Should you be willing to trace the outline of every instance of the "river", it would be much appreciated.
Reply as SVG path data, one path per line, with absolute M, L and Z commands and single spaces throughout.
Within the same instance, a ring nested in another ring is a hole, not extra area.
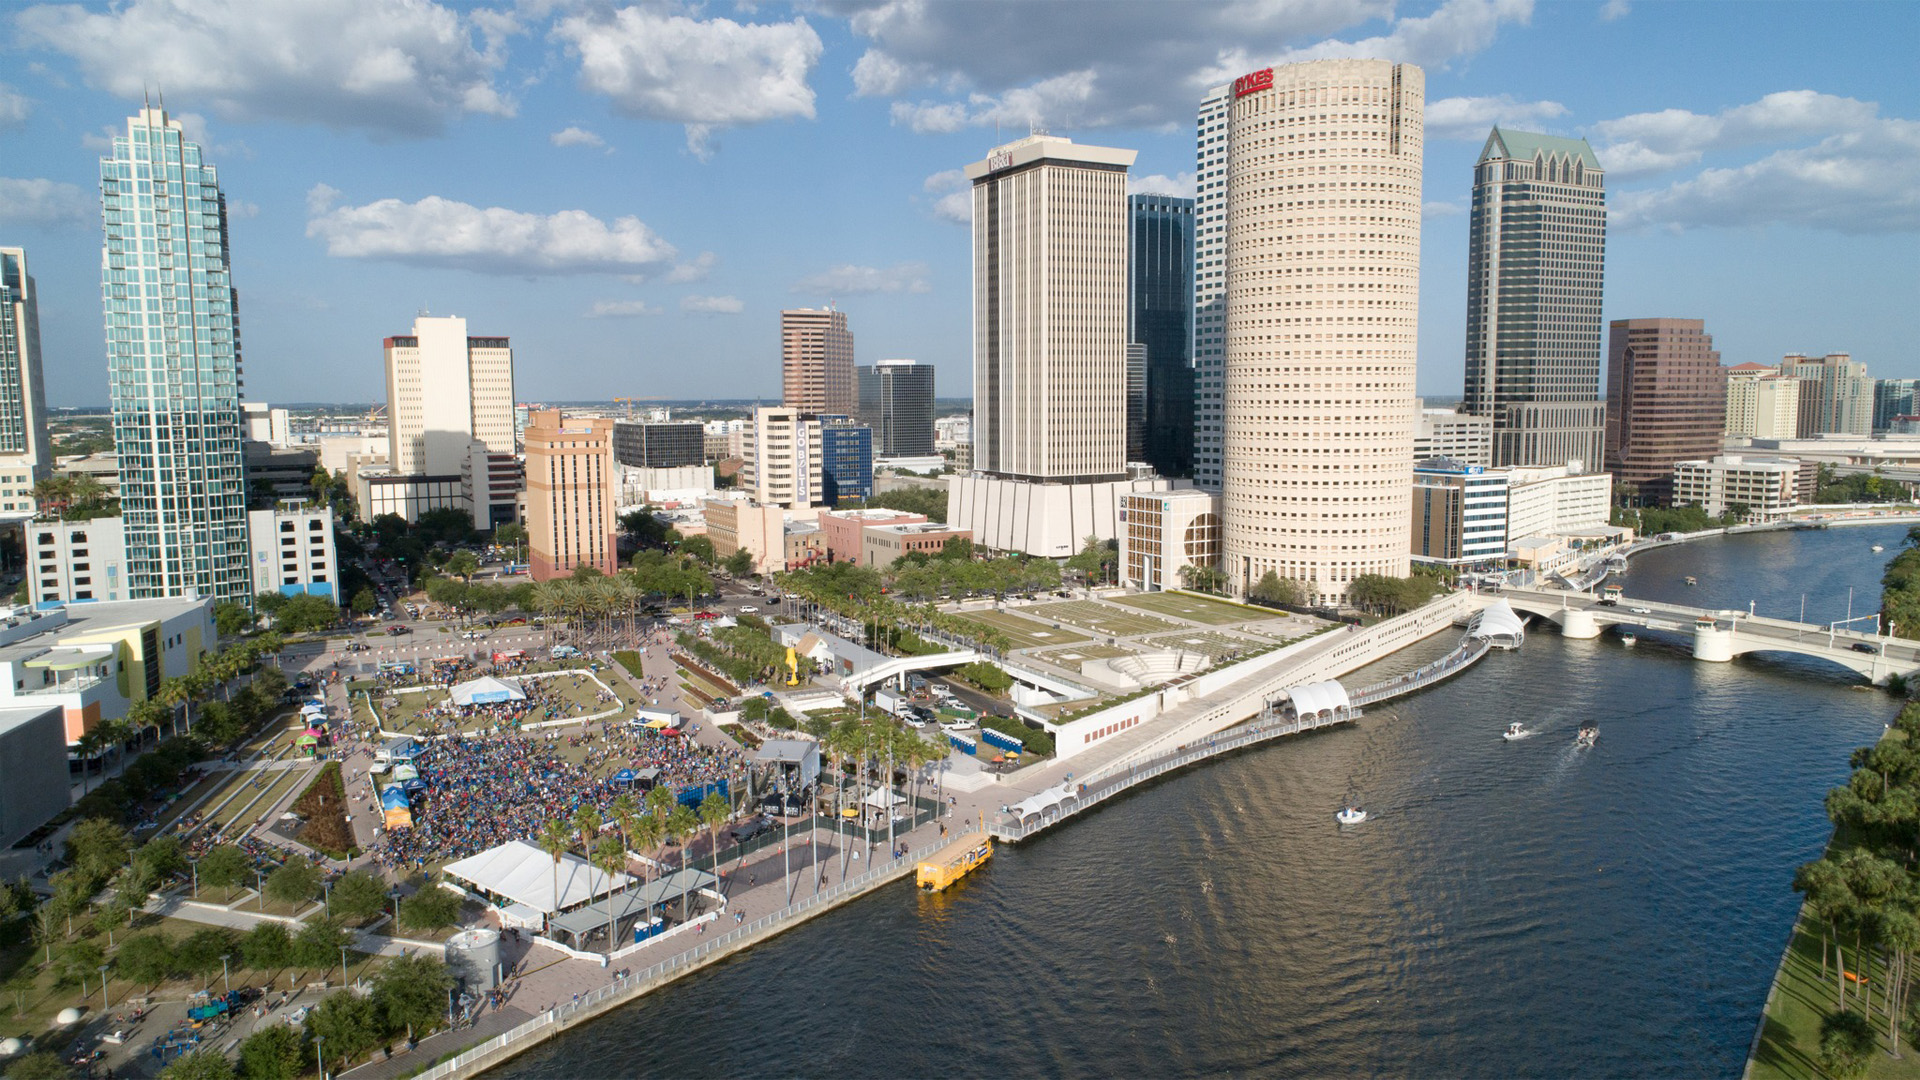
M 1373 712 L 1356 725 L 1266 745 L 1164 780 L 1020 846 L 1002 845 L 988 868 L 941 898 L 893 886 L 534 1050 L 496 1071 L 502 1077 L 693 1076 L 1187 1076 L 1737 1076 L 1797 906 L 1792 869 L 1817 855 L 1829 832 L 1820 799 L 1846 773 L 1848 749 L 1874 740 L 1894 711 L 1886 694 L 1854 690 L 1852 675 L 1805 657 L 1746 657 L 1728 666 L 1694 662 L 1680 641 L 1565 640 L 1538 623 L 1519 652 L 1497 654 L 1444 686 Z M 1906 532 L 1891 526 L 1750 535 L 1647 552 L 1621 581 L 1629 596 L 1795 617 L 1828 620 L 1873 611 L 1882 567 Z M 1413 666 L 1452 647 L 1450 633 L 1347 679 L 1351 686 Z M 1366 824 L 1341 829 L 1331 814 L 1350 799 L 1370 810 Z M 1602 729 L 1594 749 L 1575 750 L 1572 735 L 1583 720 Z M 1509 744 L 1498 733 L 1516 718 L 1540 734 Z

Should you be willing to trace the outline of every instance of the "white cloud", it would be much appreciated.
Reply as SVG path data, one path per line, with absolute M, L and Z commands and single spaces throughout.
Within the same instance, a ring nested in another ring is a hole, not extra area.
M 1290 51 L 1278 59 L 1282 62 L 1329 58 L 1363 58 L 1386 57 L 1432 69 L 1443 68 L 1455 58 L 1474 54 L 1491 47 L 1504 23 L 1528 24 L 1532 15 L 1533 0 L 1446 0 L 1436 9 L 1426 16 L 1396 18 L 1387 34 L 1348 42 L 1332 40 Z
M 1920 141 L 1920 122 L 1888 118 L 1851 132 L 1832 135 L 1812 146 L 1780 150 L 1740 167 L 1708 169 L 1693 177 L 1654 190 L 1625 192 L 1615 198 L 1612 220 L 1616 228 L 1793 225 L 1852 234 L 1920 231 Z
M 227 202 L 227 211 L 229 218 L 245 219 L 258 217 L 261 211 L 260 205 L 246 200 L 230 198 Z
M 91 85 L 130 101 L 156 86 L 187 100 L 207 103 L 223 117 L 240 120 L 276 120 L 365 129 L 390 136 L 431 136 L 463 112 L 513 116 L 515 105 L 495 89 L 492 80 L 506 58 L 500 20 L 463 14 L 430 0 L 301 0 L 292 3 L 249 0 L 128 0 L 101 12 L 72 4 L 40 4 L 24 10 L 15 19 L 24 43 L 72 56 Z M 477 30 L 485 41 L 480 49 L 473 42 Z
M 1431 200 L 1423 202 L 1421 208 L 1423 217 L 1443 217 L 1456 216 L 1466 213 L 1466 208 L 1458 203 Z
M 15 91 L 11 86 L 0 82 L 0 131 L 23 127 L 31 111 L 29 99 Z
M 953 169 L 931 174 L 923 183 L 923 192 L 933 197 L 931 207 L 933 215 L 944 220 L 964 225 L 970 224 L 972 205 L 970 183 L 961 170 Z
M 729 314 L 742 312 L 744 305 L 740 299 L 730 296 L 686 296 L 681 299 L 680 304 L 682 311 L 692 313 L 721 314 Z
M 46 226 L 81 224 L 97 219 L 99 208 L 96 197 L 73 185 L 45 179 L 19 179 L 0 177 L 0 221 L 12 224 Z
M 389 198 L 360 206 L 336 206 L 339 192 L 319 184 L 309 194 L 308 236 L 324 240 L 329 256 L 374 259 L 502 274 L 625 273 L 654 270 L 672 260 L 676 250 L 636 217 L 622 217 L 609 224 L 579 209 L 543 215 L 494 207 L 485 209 L 435 196 L 408 203 Z
M 561 131 L 553 133 L 549 136 L 550 143 L 556 147 L 565 147 L 584 146 L 598 148 L 605 146 L 604 138 L 591 131 L 575 126 L 571 126 Z
M 666 275 L 665 280 L 671 283 L 687 283 L 706 279 L 718 262 L 718 258 L 712 251 L 707 251 L 690 260 L 678 264 Z
M 623 318 L 649 316 L 661 314 L 663 309 L 653 306 L 642 300 L 627 300 L 621 301 L 603 300 L 595 302 L 587 315 L 591 318 Z
M 1518 101 L 1507 95 L 1479 97 L 1452 97 L 1429 102 L 1424 111 L 1424 130 L 1428 135 L 1439 138 L 1480 140 L 1486 138 L 1493 126 L 1502 125 L 1527 129 L 1544 127 L 1546 122 L 1566 115 L 1568 111 L 1564 105 L 1548 100 L 1529 102 Z
M 821 40 L 804 18 L 785 23 L 740 23 L 724 18 L 701 20 L 638 6 L 610 12 L 598 11 L 561 18 L 552 32 L 580 61 L 580 82 L 586 90 L 605 95 L 624 115 L 686 124 L 689 149 L 704 159 L 713 130 L 780 119 L 813 118 L 815 95 L 807 80 L 822 52 Z
M 1784 142 L 1803 137 L 1865 130 L 1878 122 L 1876 104 L 1807 90 L 1770 93 L 1759 100 L 1707 115 L 1676 109 L 1636 114 L 1595 124 L 1592 130 L 1602 143 L 1596 150 L 1610 177 L 1623 178 L 1650 174 L 1700 162 L 1707 151 Z
M 828 297 L 898 292 L 926 293 L 932 289 L 926 279 L 929 267 L 924 262 L 902 262 L 887 268 L 852 265 L 842 265 L 805 277 L 793 286 L 795 292 Z
M 1630 5 L 1629 0 L 1605 0 L 1600 12 L 1601 21 L 1614 21 L 1624 17 L 1630 12 Z
M 1192 172 L 1183 172 L 1172 178 L 1159 173 L 1129 178 L 1129 193 L 1159 195 L 1190 199 L 1195 197 L 1196 174 Z

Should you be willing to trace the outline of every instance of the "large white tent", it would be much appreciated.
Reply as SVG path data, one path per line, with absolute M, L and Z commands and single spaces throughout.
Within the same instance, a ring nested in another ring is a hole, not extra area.
M 558 890 L 556 894 L 554 860 L 544 850 L 526 841 L 515 840 L 445 866 L 446 875 L 467 883 L 475 891 L 522 906 L 544 915 L 576 907 L 610 891 L 626 888 L 635 880 L 623 873 L 608 874 L 593 868 L 575 854 L 563 853 L 558 871 Z
M 526 694 L 515 682 L 492 677 L 482 677 L 455 685 L 450 691 L 450 696 L 454 704 L 463 706 L 525 700 Z

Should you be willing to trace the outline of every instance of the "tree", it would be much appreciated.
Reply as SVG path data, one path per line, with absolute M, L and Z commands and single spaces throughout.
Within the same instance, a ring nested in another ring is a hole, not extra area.
M 339 624 L 341 616 L 339 609 L 335 602 L 323 596 L 311 594 L 297 594 L 286 598 L 273 615 L 276 627 L 284 632 L 295 633 L 324 630 Z
M 262 591 L 255 596 L 254 609 L 262 615 L 271 617 L 277 615 L 287 604 L 289 597 L 276 591 Z
M 1864 1016 L 1852 1010 L 1840 1010 L 1829 1014 L 1822 1020 L 1818 1058 L 1822 1071 L 1835 1080 L 1853 1080 L 1864 1076 L 1875 1049 L 1876 1035 Z
M 686 537 L 681 541 L 679 550 L 683 553 L 691 556 L 703 564 L 709 566 L 713 565 L 716 557 L 712 540 L 705 535 Z
M 217 632 L 220 636 L 226 637 L 239 635 L 254 626 L 255 616 L 245 605 L 231 602 L 221 602 L 214 607 L 214 615 Z
M 509 550 L 516 562 L 525 561 L 521 556 L 522 550 L 527 538 L 527 531 L 522 524 L 509 522 L 500 526 L 495 530 L 494 543 Z M 627 518 L 633 515 L 621 518 L 623 527 L 626 526 Z
M 222 1052 L 210 1049 L 199 1049 L 177 1058 L 159 1073 L 161 1080 L 232 1080 L 236 1075 L 233 1065 Z
M 444 963 L 430 956 L 414 954 L 400 957 L 389 962 L 375 978 L 372 999 L 375 1007 L 391 1027 L 405 1029 L 410 1042 L 417 1030 L 431 1027 L 446 1011 L 447 994 L 454 982 L 453 974 Z
M 480 561 L 472 551 L 461 549 L 454 552 L 450 557 L 444 568 L 448 574 L 459 577 L 464 583 L 471 583 L 472 576 L 480 569 Z
M 201 884 L 214 888 L 228 888 L 244 882 L 251 868 L 247 855 L 237 847 L 230 845 L 218 845 L 206 853 L 198 863 L 197 877 Z
M 98 818 L 89 818 L 78 823 L 69 835 L 66 845 L 66 854 L 70 866 L 91 880 L 96 888 L 126 864 L 131 848 L 131 842 L 125 830 L 113 822 Z M 88 894 L 95 890 L 89 887 Z
M 692 809 L 684 805 L 676 805 L 665 819 L 665 831 L 669 837 L 683 842 L 691 838 L 699 827 L 699 819 Z M 683 919 L 686 918 L 690 901 L 687 895 L 687 888 L 683 887 Z M 682 864 L 683 868 L 688 861 L 683 848 Z M 691 877 L 682 879 L 690 883 Z
M 303 1074 L 310 1057 L 305 1041 L 305 1029 L 275 1023 L 260 1027 L 240 1045 L 240 1074 L 248 1080 L 294 1080 Z
M 612 835 L 601 835 L 590 851 L 592 864 L 607 876 L 606 880 L 610 883 L 614 875 L 625 871 L 627 862 L 624 844 L 621 839 Z M 619 944 L 615 939 L 617 925 L 615 912 L 616 905 L 608 903 L 608 950 L 612 951 Z
M 975 545 L 970 538 L 962 536 L 952 536 L 945 540 L 938 559 L 952 561 L 969 561 L 973 558 Z
M 1117 565 L 1117 551 L 1094 534 L 1084 538 L 1082 550 L 1067 560 L 1067 568 L 1080 572 L 1089 584 L 1107 581 L 1111 570 Z
M 948 519 L 948 493 L 944 487 L 915 487 L 898 488 L 875 495 L 866 501 L 866 506 L 874 508 L 890 508 L 926 516 L 930 522 L 945 523 Z
M 1249 599 L 1261 604 L 1277 607 L 1289 607 L 1301 605 L 1302 594 L 1298 583 L 1290 579 L 1281 579 L 1274 570 L 1268 570 L 1249 592 Z
M 566 824 L 558 820 L 552 820 L 545 825 L 539 837 L 539 846 L 552 858 L 553 894 L 557 899 L 559 895 L 558 870 L 571 842 L 571 834 Z
M 104 961 L 104 953 L 96 942 L 86 937 L 66 944 L 56 955 L 55 968 L 58 978 L 64 983 L 71 984 L 94 976 L 98 968 Z
M 362 587 L 353 596 L 351 602 L 351 610 L 358 615 L 369 615 L 375 611 L 378 605 L 378 599 L 372 588 Z
M 125 979 L 137 985 L 143 984 L 152 987 L 164 981 L 175 971 L 173 949 L 170 941 L 159 934 L 147 933 L 128 937 L 119 943 L 115 961 L 118 972 Z
M 292 906 L 297 906 L 313 899 L 321 888 L 322 872 L 309 860 L 297 856 L 290 859 L 266 877 L 264 887 L 267 896 L 274 901 Z
M 330 905 L 335 914 L 349 923 L 360 923 L 377 915 L 383 910 L 386 899 L 386 891 L 381 881 L 365 871 L 356 870 L 346 874 L 331 886 Z
M 745 577 L 750 575 L 754 572 L 755 563 L 752 553 L 745 548 L 738 548 L 733 554 L 727 557 L 723 564 L 723 568 L 734 577 Z
M 439 886 L 428 884 L 400 903 L 400 923 L 408 929 L 430 932 L 457 924 L 463 902 L 461 895 Z
M 233 939 L 227 929 L 208 927 L 196 931 L 179 942 L 175 947 L 176 969 L 205 979 L 222 968 L 222 957 L 233 949 Z
M 709 790 L 698 807 L 697 813 L 700 820 L 708 829 L 711 843 L 712 870 L 717 877 L 720 871 L 720 851 L 718 837 L 719 830 L 732 815 L 732 807 L 728 798 L 715 790 Z
M 39 1051 L 24 1056 L 8 1065 L 6 1074 L 9 1080 L 67 1080 L 72 1074 L 58 1054 L 50 1051 Z
M 285 925 L 278 922 L 262 922 L 257 924 L 240 940 L 239 947 L 243 960 L 249 968 L 264 972 L 272 971 L 291 964 L 294 958 L 293 941 Z
M 305 969 L 324 971 L 340 961 L 340 948 L 349 943 L 349 935 L 333 920 L 325 918 L 308 919 L 292 941 L 291 956 L 292 962 Z
M 313 1035 L 323 1040 L 324 1051 L 331 1057 L 337 1057 L 344 1067 L 352 1058 L 372 1048 L 381 1038 L 384 1033 L 379 1014 L 371 1000 L 352 993 L 336 993 L 324 997 L 305 1022 Z

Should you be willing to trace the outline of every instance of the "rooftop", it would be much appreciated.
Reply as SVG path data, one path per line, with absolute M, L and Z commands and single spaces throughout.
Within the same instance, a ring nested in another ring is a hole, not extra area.
M 1539 154 L 1548 158 L 1567 157 L 1580 161 L 1586 168 L 1597 170 L 1602 168 L 1594 152 L 1585 139 L 1575 139 L 1495 127 L 1480 157 L 1481 161 L 1501 159 L 1532 160 Z

